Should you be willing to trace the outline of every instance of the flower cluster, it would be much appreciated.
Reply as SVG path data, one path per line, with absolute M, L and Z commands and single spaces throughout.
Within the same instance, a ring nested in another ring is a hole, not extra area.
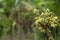
M 59 19 L 58 21 L 58 17 L 53 13 L 49 11 L 51 10 L 48 9 L 46 10 L 44 11 L 46 12 L 42 12 L 39 16 L 35 17 L 35 23 L 34 23 L 38 29 L 42 32 L 46 31 L 44 29 L 44 28 L 49 27 L 53 27 L 53 28 L 57 27 Z M 38 12 L 37 13 L 34 12 L 37 16 Z

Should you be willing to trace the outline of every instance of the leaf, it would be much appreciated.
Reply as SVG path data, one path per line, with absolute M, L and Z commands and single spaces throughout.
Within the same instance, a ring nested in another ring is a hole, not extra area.
M 8 18 L 4 16 L 5 17 L 1 17 L 0 21 L 0 25 L 2 25 L 5 31 L 9 31 L 10 29 L 10 22 Z

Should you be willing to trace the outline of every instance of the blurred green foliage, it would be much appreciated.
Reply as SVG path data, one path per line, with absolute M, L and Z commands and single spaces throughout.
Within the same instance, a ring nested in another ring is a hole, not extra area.
M 58 17 L 60 17 L 60 1 L 59 0 L 0 0 L 0 36 L 3 35 L 5 32 L 6 34 L 11 33 L 14 34 L 16 30 L 17 33 L 21 25 L 22 26 L 22 28 L 26 32 L 32 31 L 31 25 L 33 24 L 34 21 L 36 21 L 34 19 L 35 16 L 34 16 L 34 14 L 33 14 L 33 9 L 37 8 L 36 9 L 39 9 L 40 10 L 39 12 L 41 13 L 42 12 L 47 8 L 49 8 L 51 11 L 54 12 Z M 39 34 L 39 32 L 36 32 L 37 34 L 41 35 L 41 34 Z M 60 39 L 57 39 L 57 40 L 60 40 Z M 13 24 L 15 25 L 13 26 Z M 58 34 L 58 32 L 57 33 Z M 41 40 L 43 40 L 41 39 Z M 19 26 L 18 26 L 19 25 Z M 55 29 L 56 30 L 56 29 Z M 58 29 L 57 30 L 58 30 Z M 60 30 L 60 29 L 59 29 Z M 55 32 L 56 32 L 56 31 Z M 59 34 L 60 35 L 60 34 Z M 40 38 L 39 38 L 40 39 Z M 8 40 L 8 39 L 7 39 Z

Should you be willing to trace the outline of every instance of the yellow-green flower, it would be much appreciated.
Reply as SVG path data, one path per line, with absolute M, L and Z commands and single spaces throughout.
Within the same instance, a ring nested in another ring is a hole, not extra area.
M 37 28 L 41 31 L 44 31 L 43 27 L 45 27 L 42 25 L 50 24 L 47 26 L 52 27 L 56 27 L 58 23 L 58 17 L 54 15 L 55 14 L 49 11 L 51 10 L 47 9 L 44 13 L 43 11 L 39 16 L 36 16 L 35 20 L 36 18 L 35 23 L 35 25 L 39 27 Z
M 42 32 L 46 32 L 45 31 L 42 27 L 39 27 L 38 30 Z

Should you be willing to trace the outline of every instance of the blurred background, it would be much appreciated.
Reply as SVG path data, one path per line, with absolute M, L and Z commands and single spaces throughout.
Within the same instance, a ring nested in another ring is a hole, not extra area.
M 59 17 L 60 20 L 60 0 L 0 0 L 0 40 L 46 40 L 45 34 L 38 31 L 33 30 L 33 28 L 31 27 L 34 22 L 34 14 L 33 10 L 35 9 L 39 9 L 39 11 L 40 13 L 44 11 L 44 10 L 48 8 Z M 60 27 L 58 27 L 50 30 L 52 30 L 53 37 L 56 39 L 54 40 L 60 40 Z

